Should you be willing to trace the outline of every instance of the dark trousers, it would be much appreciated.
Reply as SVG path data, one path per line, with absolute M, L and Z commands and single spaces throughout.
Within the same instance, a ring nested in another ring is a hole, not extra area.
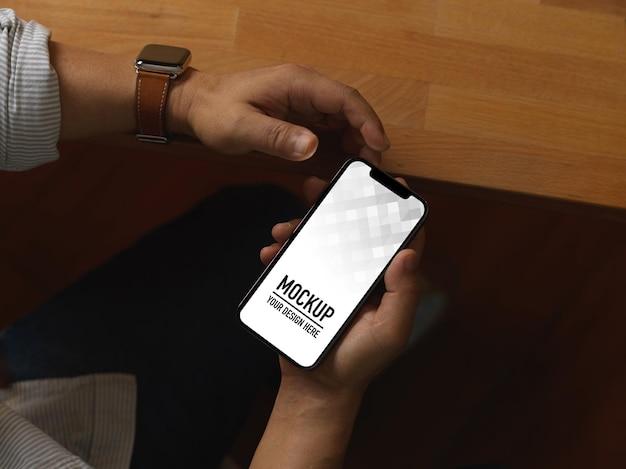
M 244 419 L 258 389 L 270 377 L 278 377 L 277 357 L 241 328 L 236 319 L 237 304 L 262 270 L 258 249 L 273 242 L 270 233 L 273 224 L 303 215 L 303 207 L 295 197 L 280 189 L 267 186 L 226 188 L 200 204 L 190 212 L 153 232 L 4 331 L 0 344 L 12 381 L 112 372 L 134 373 L 138 384 L 137 418 L 133 467 L 214 467 L 219 463 Z

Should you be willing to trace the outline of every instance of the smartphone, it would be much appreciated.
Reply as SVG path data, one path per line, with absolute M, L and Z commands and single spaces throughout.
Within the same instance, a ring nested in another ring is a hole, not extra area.
M 364 160 L 354 159 L 344 164 L 319 200 L 308 212 L 292 235 L 255 283 L 239 305 L 239 318 L 243 326 L 275 350 L 300 367 L 312 368 L 318 365 L 383 276 L 384 272 L 396 253 L 406 245 L 423 224 L 427 213 L 426 202 L 393 178 Z

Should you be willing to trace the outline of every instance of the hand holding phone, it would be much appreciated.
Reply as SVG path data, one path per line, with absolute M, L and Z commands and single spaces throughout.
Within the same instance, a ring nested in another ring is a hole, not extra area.
M 342 388 L 356 388 L 361 389 L 404 350 L 409 339 L 417 308 L 420 293 L 419 276 L 416 268 L 419 264 L 425 241 L 424 232 L 420 231 L 411 241 L 408 246 L 397 254 L 385 272 L 384 279 L 385 290 L 382 296 L 372 295 L 361 308 L 342 336 L 315 370 L 304 370 L 281 357 L 281 364 L 283 380 L 296 380 L 301 383 L 296 387 L 314 388 L 314 384 L 302 384 L 303 380 L 321 383 L 326 386 Z M 289 223 L 281 223 L 275 226 L 272 233 L 276 243 L 261 250 L 261 260 L 267 265 L 292 233 L 299 220 L 294 220 Z
M 303 367 L 315 367 L 349 323 L 380 279 L 396 253 L 405 246 L 423 223 L 427 207 L 423 200 L 389 176 L 362 160 L 351 160 L 341 169 L 317 204 L 312 208 L 240 305 L 240 319 L 245 327 L 297 365 Z

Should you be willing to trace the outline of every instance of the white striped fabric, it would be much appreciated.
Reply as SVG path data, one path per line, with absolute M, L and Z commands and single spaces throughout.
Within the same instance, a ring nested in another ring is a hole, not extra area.
M 81 377 L 23 381 L 15 384 L 9 389 L 0 391 L 0 468 L 86 468 L 90 467 L 108 469 L 129 467 L 133 448 L 135 425 L 136 395 L 136 383 L 133 375 L 121 374 L 94 374 Z
M 19 415 L 4 405 L 0 405 L 0 468 L 15 469 L 30 468 L 34 469 L 53 468 L 89 468 L 90 466 L 62 447 L 50 437 Z M 22 450 L 15 449 L 22 448 Z
M 50 63 L 48 47 L 50 31 L 34 21 L 26 22 L 17 17 L 12 9 L 0 9 L 0 169 L 17 171 L 25 170 L 58 158 L 57 143 L 60 135 L 61 115 L 58 78 Z

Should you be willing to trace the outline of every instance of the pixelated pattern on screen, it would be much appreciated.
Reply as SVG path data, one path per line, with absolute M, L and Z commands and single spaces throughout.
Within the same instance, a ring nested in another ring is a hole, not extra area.
M 353 275 L 356 282 L 370 282 L 396 252 L 408 234 L 415 226 L 423 213 L 423 206 L 415 198 L 401 199 L 380 183 L 371 184 L 370 169 L 364 165 L 355 170 L 347 172 L 318 208 L 319 223 L 314 230 L 313 248 L 332 253 L 331 260 L 331 269 L 345 266 Z M 339 278 L 349 273 L 342 270 L 330 274 Z

